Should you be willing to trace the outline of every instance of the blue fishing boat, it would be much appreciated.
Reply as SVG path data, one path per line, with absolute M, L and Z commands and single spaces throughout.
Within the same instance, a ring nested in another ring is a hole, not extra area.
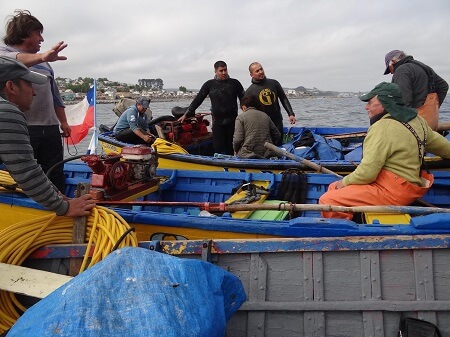
M 320 197 L 326 191 L 329 184 L 339 178 L 332 174 L 307 173 L 296 170 L 289 170 L 279 174 L 268 172 L 228 172 L 162 169 L 156 169 L 153 161 L 147 168 L 141 163 L 136 164 L 121 160 L 117 157 L 90 155 L 87 163 L 69 163 L 65 165 L 66 183 L 66 195 L 73 196 L 78 183 L 91 183 L 91 191 L 98 203 L 112 208 L 136 229 L 139 240 L 170 237 L 188 240 L 214 238 L 314 237 L 374 236 L 389 235 L 414 235 L 428 233 L 450 233 L 450 210 L 445 209 L 450 206 L 449 185 L 450 171 L 435 171 L 435 181 L 433 186 L 421 200 L 419 206 L 391 207 L 356 207 L 349 210 L 359 214 L 357 222 L 340 219 L 324 219 L 319 216 L 324 207 L 317 204 Z M 8 191 L 0 194 L 0 208 L 5 215 L 3 226 L 49 213 L 31 199 L 19 193 Z
M 213 263 L 237 276 L 244 285 L 247 300 L 226 324 L 226 336 L 258 336 L 339 335 L 352 336 L 395 335 L 402 316 L 414 316 L 436 324 L 444 334 L 450 333 L 450 322 L 447 317 L 450 306 L 448 287 L 450 264 L 450 220 L 449 171 L 435 170 L 435 184 L 417 206 L 348 208 L 349 211 L 360 213 L 359 220 L 322 219 L 317 201 L 329 184 L 339 178 L 332 174 L 307 173 L 292 169 L 283 173 L 263 172 L 227 172 L 156 169 L 155 159 L 145 157 L 148 163 L 136 162 L 136 153 L 124 149 L 123 156 L 89 156 L 82 162 L 65 164 L 66 194 L 71 195 L 79 183 L 88 183 L 99 204 L 107 205 L 123 217 L 136 231 L 139 247 L 185 258 L 200 258 Z M 48 270 L 61 272 L 58 268 L 91 251 L 83 244 L 46 244 L 35 248 L 25 263 L 30 266 L 45 265 Z M 47 212 L 28 198 L 17 192 L 7 191 L 0 194 L 0 206 L 3 223 L 41 216 Z
M 209 132 L 205 137 L 190 136 L 185 139 L 191 139 L 190 143 L 181 143 L 173 140 L 173 136 L 169 137 L 167 132 L 160 134 L 153 144 L 159 155 L 159 167 L 171 169 L 181 167 L 186 170 L 233 171 L 263 172 L 268 171 L 278 173 L 289 168 L 296 168 L 304 170 L 312 170 L 309 166 L 304 164 L 297 158 L 310 160 L 330 170 L 345 174 L 353 171 L 362 159 L 362 144 L 368 128 L 358 127 L 295 127 L 284 128 L 284 143 L 279 149 L 277 157 L 256 159 L 242 158 L 214 153 L 212 147 L 212 136 Z M 110 130 L 100 134 L 98 139 L 104 154 L 120 154 L 122 148 L 131 145 L 116 140 Z M 449 169 L 450 161 L 429 155 L 425 159 L 429 169 Z M 166 129 L 178 129 L 180 133 L 183 133 L 180 121 L 166 122 L 172 126 L 162 126 Z M 450 135 L 445 136 L 450 140 Z M 180 140 L 182 136 L 177 136 Z

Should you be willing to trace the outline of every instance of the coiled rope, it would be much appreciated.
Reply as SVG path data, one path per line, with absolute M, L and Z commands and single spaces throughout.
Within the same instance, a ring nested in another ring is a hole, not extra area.
M 53 214 L 34 219 L 18 222 L 6 228 L 0 232 L 0 262 L 15 265 L 21 265 L 32 252 L 41 247 L 54 244 L 68 244 L 72 243 L 73 218 L 57 216 Z M 112 210 L 101 206 L 96 206 L 87 218 L 85 242 L 88 243 L 81 267 L 80 272 L 100 261 L 110 253 L 115 247 L 120 248 L 127 246 L 138 246 L 137 237 L 128 224 L 121 216 Z M 0 333 L 9 329 L 26 309 L 17 299 L 13 292 L 0 291 Z M 91 259 L 88 255 L 93 250 Z M 124 232 L 130 233 L 123 237 Z

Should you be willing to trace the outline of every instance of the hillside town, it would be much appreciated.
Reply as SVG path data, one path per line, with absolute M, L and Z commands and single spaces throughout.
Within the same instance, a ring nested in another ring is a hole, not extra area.
M 119 82 L 111 81 L 106 78 L 100 78 L 96 80 L 97 90 L 97 101 L 106 103 L 118 101 L 123 98 L 135 98 L 140 96 L 147 97 L 156 100 L 174 100 L 194 98 L 198 94 L 198 89 L 188 89 L 182 86 L 176 89 L 164 89 L 162 79 L 139 79 L 138 84 L 132 85 Z M 68 103 L 78 101 L 84 98 L 85 94 L 94 83 L 94 79 L 90 78 L 85 78 L 71 79 L 58 77 L 56 80 L 60 89 L 63 100 Z M 332 91 L 322 91 L 316 88 L 309 89 L 301 86 L 290 89 L 284 88 L 286 95 L 290 98 L 308 98 L 329 96 L 338 97 L 353 97 L 355 93 L 343 93 Z

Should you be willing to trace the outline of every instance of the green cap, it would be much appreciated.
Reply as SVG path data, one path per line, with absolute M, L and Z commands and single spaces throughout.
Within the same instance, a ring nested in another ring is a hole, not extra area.
M 406 107 L 403 100 L 400 88 L 396 83 L 381 82 L 373 89 L 368 93 L 359 97 L 361 100 L 366 102 L 376 96 L 387 112 L 395 119 L 406 123 L 417 116 L 417 110 L 412 108 Z

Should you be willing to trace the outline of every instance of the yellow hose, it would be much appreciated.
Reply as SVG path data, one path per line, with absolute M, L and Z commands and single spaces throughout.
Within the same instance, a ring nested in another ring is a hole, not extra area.
M 10 191 L 13 190 L 18 192 L 22 192 L 22 189 L 19 188 L 14 180 L 10 175 L 8 171 L 2 170 L 0 170 L 0 184 L 3 186 L 0 186 L 0 190 L 6 191 Z M 5 188 L 8 187 L 10 188 Z
M 72 240 L 73 218 L 67 217 L 59 217 L 55 215 L 47 215 L 37 219 L 27 220 L 11 225 L 0 232 L 0 262 L 9 264 L 20 265 L 37 249 L 46 245 L 61 244 L 70 244 Z M 108 255 L 119 239 L 130 227 L 126 221 L 118 214 L 112 210 L 101 206 L 96 206 L 92 211 L 86 222 L 86 234 L 85 241 L 87 245 L 80 272 L 100 261 Z M 0 290 L 0 333 L 9 329 L 26 309 L 17 299 L 13 293 Z M 131 231 L 117 247 L 122 248 L 126 246 L 136 247 L 138 243 L 135 233 Z M 92 257 L 89 257 L 89 252 L 93 249 Z

